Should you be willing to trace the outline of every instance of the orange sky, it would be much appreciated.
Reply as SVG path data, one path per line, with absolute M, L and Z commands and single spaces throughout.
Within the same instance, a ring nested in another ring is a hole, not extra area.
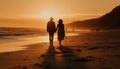
M 56 19 L 61 18 L 65 18 L 65 21 L 63 22 L 69 22 L 73 20 L 82 20 L 92 18 L 98 17 L 104 14 L 109 12 L 110 11 L 115 7 L 119 5 L 120 5 L 120 0 L 0 0 L 0 26 L 19 26 L 21 25 L 25 27 L 26 27 L 28 23 L 26 25 L 26 21 L 22 21 L 24 22 L 22 23 L 18 22 L 17 25 L 16 25 L 15 21 L 11 22 L 9 24 L 9 20 L 7 20 L 8 18 L 10 19 L 30 19 L 28 18 L 33 19 L 31 18 L 38 19 L 47 19 L 51 16 L 52 16 Z M 6 20 L 8 22 L 4 22 L 4 23 L 3 25 L 2 19 Z M 29 27 L 33 27 L 32 25 Z M 21 20 L 17 20 L 19 21 Z M 30 24 L 32 24 L 31 22 Z M 28 20 L 27 21 L 29 22 Z M 34 23 L 33 24 L 34 26 Z

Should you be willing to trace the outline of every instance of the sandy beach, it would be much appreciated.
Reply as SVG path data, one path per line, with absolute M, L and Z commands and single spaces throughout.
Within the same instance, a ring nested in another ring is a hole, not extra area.
M 120 0 L 0 0 L 0 69 L 120 69 Z
M 120 43 L 120 35 L 115 33 L 116 34 L 103 33 L 105 34 L 98 32 L 94 33 L 86 33 L 74 36 L 70 36 L 66 37 L 62 44 L 64 46 L 60 47 L 59 46 L 57 41 L 54 42 L 54 46 L 49 46 L 49 44 L 48 42 L 44 43 L 39 43 L 28 45 L 26 46 L 29 46 L 28 49 L 19 51 L 11 52 L 0 53 L 0 69 L 120 69 L 120 65 L 119 67 L 120 61 Z

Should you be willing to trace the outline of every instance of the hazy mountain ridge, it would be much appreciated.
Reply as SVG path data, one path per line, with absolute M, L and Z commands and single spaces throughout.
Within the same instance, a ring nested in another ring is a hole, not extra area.
M 83 29 L 89 29 L 93 28 L 100 29 L 120 29 L 120 6 L 115 7 L 111 12 L 110 12 L 98 18 L 92 19 L 81 21 L 75 21 L 69 24 L 66 24 L 67 29 L 68 28 L 72 28 Z

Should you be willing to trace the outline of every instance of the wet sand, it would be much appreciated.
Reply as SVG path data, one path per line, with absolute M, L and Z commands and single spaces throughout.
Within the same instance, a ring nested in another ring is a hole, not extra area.
M 0 69 L 120 69 L 120 64 L 119 66 L 120 60 L 120 41 L 119 39 L 120 37 L 114 37 L 114 35 L 107 36 L 101 35 L 99 36 L 101 37 L 96 37 L 96 34 L 100 35 L 97 33 L 93 34 L 89 33 L 90 34 L 83 35 L 66 37 L 62 44 L 64 45 L 61 47 L 60 48 L 57 41 L 54 42 L 54 46 L 49 46 L 49 43 L 40 43 L 29 45 L 27 46 L 29 46 L 27 50 L 25 50 L 13 52 L 0 53 Z M 109 38 L 110 36 L 111 38 Z

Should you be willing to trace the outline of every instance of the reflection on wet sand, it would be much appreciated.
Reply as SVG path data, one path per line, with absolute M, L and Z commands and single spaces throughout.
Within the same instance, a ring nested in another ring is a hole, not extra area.
M 28 46 L 29 45 L 38 43 L 42 43 L 49 42 L 48 36 L 47 35 L 45 36 L 40 36 L 28 38 L 21 38 L 21 37 L 16 39 L 15 41 L 15 38 L 13 42 L 11 38 L 11 43 L 10 41 L 6 43 L 1 43 L 0 46 L 0 52 L 8 52 L 15 51 L 26 50 Z M 75 36 L 80 34 L 74 33 L 67 33 L 66 37 L 67 36 Z M 54 41 L 58 40 L 57 39 L 57 36 L 56 35 Z

